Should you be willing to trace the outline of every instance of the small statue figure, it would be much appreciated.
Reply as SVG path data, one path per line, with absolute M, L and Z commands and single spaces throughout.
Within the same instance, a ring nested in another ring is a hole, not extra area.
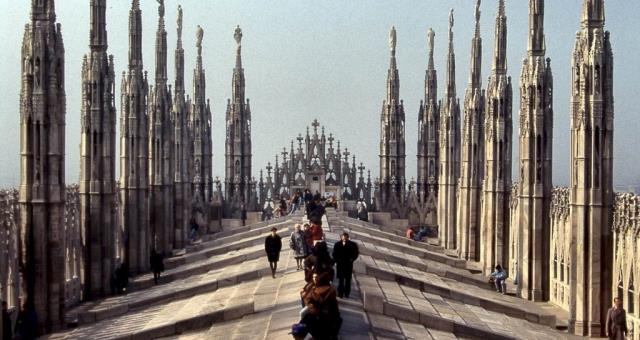
M 158 2 L 159 6 L 158 11 L 159 13 L 159 17 L 162 18 L 164 17 L 165 13 L 164 0 L 155 0 Z
M 395 27 L 393 25 L 392 27 L 389 36 L 389 40 L 390 50 L 393 52 L 395 52 L 396 46 L 396 40 L 397 40 Z
M 200 25 L 198 25 L 197 28 L 196 36 L 197 40 L 196 42 L 196 46 L 198 49 L 198 55 L 201 55 L 202 47 L 202 40 L 204 35 L 204 31 Z
M 238 45 L 240 45 L 243 36 L 241 28 L 240 29 L 239 24 L 235 30 L 235 32 L 234 37 Z

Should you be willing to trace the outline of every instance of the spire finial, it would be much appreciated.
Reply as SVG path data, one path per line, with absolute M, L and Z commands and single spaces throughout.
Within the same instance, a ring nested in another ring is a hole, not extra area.
M 164 18 L 165 13 L 164 0 L 155 0 L 157 1 L 159 5 L 158 10 L 159 16 L 161 19 Z
M 475 14 L 476 31 L 476 35 L 479 35 L 480 31 L 480 19 L 481 13 L 480 8 L 481 4 L 481 0 L 477 0 Z
M 395 26 L 392 26 L 392 27 L 389 34 L 389 43 L 390 49 L 392 53 L 395 53 L 396 47 L 397 38 L 396 35 L 396 31 Z
M 449 30 L 451 33 L 454 25 L 454 9 L 452 8 L 450 9 L 449 24 Z
M 180 41 L 182 36 L 183 22 L 183 13 L 181 5 L 178 6 L 178 10 L 177 27 L 178 38 Z
M 428 42 L 429 54 L 432 55 L 433 55 L 434 47 L 434 40 L 435 34 L 432 28 L 429 28 L 427 35 L 428 37 Z
M 544 24 L 544 0 L 529 0 L 529 44 L 528 49 L 529 55 L 544 55 L 546 46 L 545 47 Z
M 507 68 L 507 62 L 506 58 L 507 50 L 507 19 L 505 13 L 504 0 L 500 0 L 499 5 L 498 14 L 496 18 L 495 33 L 495 43 L 494 56 L 493 69 L 498 71 L 500 73 L 505 73 Z
M 604 0 L 584 0 L 583 5 L 582 21 L 583 27 L 591 26 L 592 27 L 603 27 L 604 25 L 605 17 Z
M 435 33 L 432 28 L 429 28 L 428 33 L 427 31 L 428 52 L 428 69 L 430 70 L 434 69 L 434 43 Z
M 201 56 L 202 52 L 202 40 L 204 35 L 204 31 L 200 25 L 197 25 L 196 36 L 197 41 L 196 42 L 196 46 L 198 50 L 198 56 Z
M 455 100 L 455 58 L 453 38 L 454 36 L 453 32 L 454 18 L 454 11 L 455 10 L 451 9 L 449 19 L 449 46 L 447 62 L 446 86 L 445 91 L 445 97 L 450 100 Z
M 235 30 L 234 37 L 238 45 L 241 45 L 241 41 L 243 36 L 242 31 L 239 25 L 238 24 Z

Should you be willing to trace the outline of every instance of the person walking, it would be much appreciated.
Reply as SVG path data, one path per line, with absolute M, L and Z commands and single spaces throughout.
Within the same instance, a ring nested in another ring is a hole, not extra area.
M 311 254 L 312 253 L 313 245 L 313 241 L 312 234 L 309 223 L 304 223 L 303 228 L 303 232 L 305 239 L 307 256 Z
M 277 233 L 277 227 L 272 227 L 270 235 L 266 237 L 265 242 L 265 252 L 267 253 L 267 257 L 269 262 L 273 278 L 275 278 L 275 274 L 277 269 L 277 263 L 279 259 L 280 252 L 282 247 L 281 238 Z
M 165 270 L 164 265 L 164 258 L 162 254 L 157 252 L 155 248 L 153 248 L 151 252 L 150 259 L 150 266 L 154 276 L 154 284 L 156 284 L 157 285 L 160 278 L 161 273 Z
M 313 195 L 309 189 L 305 189 L 304 200 L 307 205 L 313 201 Z
M 325 236 L 321 224 L 313 223 L 312 223 L 310 227 L 311 242 L 312 246 L 317 241 L 323 241 Z
M 298 192 L 296 192 L 290 201 L 290 209 L 289 214 L 293 214 L 299 207 L 300 197 L 300 193 Z
M 308 253 L 307 252 L 307 247 L 304 233 L 301 229 L 301 225 L 296 223 L 294 232 L 292 232 L 289 243 L 290 248 L 294 251 L 294 257 L 296 260 L 297 266 L 297 270 L 302 270 L 302 263 L 303 259 L 307 257 Z
M 335 274 L 333 267 L 334 266 L 334 262 L 329 253 L 326 242 L 322 241 L 317 241 L 313 248 L 313 254 L 309 256 L 304 260 L 305 280 L 307 282 L 311 282 L 313 274 L 319 274 L 328 273 L 330 281 L 333 281 Z
M 281 198 L 279 203 L 280 217 L 282 217 L 286 216 L 288 211 L 287 208 L 287 204 L 285 199 L 283 198 Z
M 627 326 L 626 315 L 626 311 L 623 309 L 622 300 L 619 296 L 614 299 L 614 305 L 609 309 L 607 313 L 606 326 L 606 334 L 609 339 L 621 340 L 625 339 L 628 332 Z
M 334 244 L 333 253 L 333 260 L 335 261 L 337 268 L 337 277 L 339 282 L 338 287 L 338 297 L 343 298 L 349 298 L 351 286 L 351 281 L 353 270 L 353 262 L 359 257 L 359 250 L 357 244 L 349 239 L 349 235 L 346 231 L 341 236 L 341 241 Z
M 301 313 L 303 321 L 307 315 L 318 315 L 318 325 L 322 325 L 320 329 L 316 328 L 316 334 L 310 333 L 317 339 L 336 339 L 342 324 L 342 319 L 340 315 L 338 303 L 336 296 L 336 289 L 332 286 L 328 273 L 313 274 L 313 280 L 315 284 L 313 288 L 308 295 L 306 303 L 307 311 Z

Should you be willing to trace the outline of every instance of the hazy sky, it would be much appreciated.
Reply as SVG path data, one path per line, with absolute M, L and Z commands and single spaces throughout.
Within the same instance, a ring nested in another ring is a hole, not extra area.
M 457 90 L 461 100 L 468 82 L 469 54 L 473 25 L 474 0 L 304 1 L 273 1 L 165 0 L 169 49 L 169 77 L 173 83 L 173 51 L 175 47 L 177 6 L 181 4 L 184 10 L 184 38 L 188 92 L 192 93 L 191 85 L 195 56 L 195 28 L 199 23 L 205 30 L 203 52 L 207 78 L 207 96 L 211 99 L 213 115 L 214 176 L 224 177 L 224 117 L 227 99 L 231 93 L 231 80 L 235 57 L 234 28 L 239 24 L 243 30 L 243 62 L 247 84 L 246 93 L 252 108 L 254 175 L 300 132 L 316 117 L 347 148 L 378 176 L 379 121 L 389 61 L 388 32 L 393 24 L 397 30 L 397 53 L 401 84 L 400 93 L 405 105 L 407 128 L 407 178 L 416 175 L 417 118 L 419 102 L 424 96 L 424 77 L 426 65 L 426 31 L 431 26 L 435 31 L 439 97 L 443 94 L 449 7 L 455 9 L 455 50 L 457 57 Z M 606 1 L 607 29 L 611 31 L 615 60 L 614 90 L 615 98 L 615 184 L 640 183 L 640 156 L 632 150 L 640 144 L 639 99 L 640 64 L 637 51 L 640 44 L 640 0 Z M 0 151 L 0 187 L 17 185 L 19 181 L 19 120 L 20 52 L 25 23 L 29 21 L 30 1 L 0 0 L 0 30 L 3 34 L 1 53 L 0 104 L 2 147 Z M 581 0 L 555 0 L 546 2 L 546 26 L 547 56 L 551 58 L 554 75 L 554 184 L 568 183 L 570 62 L 576 32 L 579 28 Z M 89 25 L 89 0 L 57 0 L 57 20 L 61 23 L 66 52 L 67 129 L 66 134 L 66 179 L 68 183 L 77 181 L 79 172 L 80 77 L 82 56 L 88 51 Z M 507 0 L 509 73 L 514 79 L 514 134 L 518 132 L 519 77 L 527 40 L 528 0 Z M 108 2 L 107 21 L 110 54 L 115 55 L 116 75 L 116 107 L 120 115 L 120 74 L 126 69 L 128 54 L 128 16 L 131 0 L 112 0 Z M 158 14 L 156 0 L 142 0 L 145 69 L 153 75 L 155 35 Z M 482 2 L 483 87 L 489 75 L 494 41 L 493 36 L 497 1 Z M 513 163 L 517 165 L 517 139 L 514 135 Z M 514 171 L 514 180 L 518 180 L 518 171 Z

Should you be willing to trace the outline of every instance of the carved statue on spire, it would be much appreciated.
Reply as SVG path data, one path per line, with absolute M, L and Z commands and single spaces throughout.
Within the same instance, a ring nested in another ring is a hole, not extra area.
M 481 0 L 477 0 L 476 7 L 475 16 L 476 22 L 477 24 L 480 20 L 480 10 Z
M 450 11 L 449 24 L 449 28 L 450 32 L 452 31 L 454 24 L 454 11 L 453 7 Z
M 394 26 L 392 26 L 389 36 L 389 40 L 390 50 L 393 52 L 395 52 L 396 46 L 396 31 Z
M 197 26 L 196 36 L 197 40 L 196 42 L 196 46 L 198 50 L 198 55 L 201 55 L 202 49 L 202 40 L 204 35 L 204 31 L 200 25 Z
M 429 51 L 433 51 L 434 49 L 434 40 L 435 34 L 432 28 L 429 28 L 427 35 L 428 35 L 428 41 Z
M 234 37 L 238 45 L 242 44 L 241 43 L 242 37 L 243 37 L 241 27 L 240 29 L 239 24 L 235 30 L 235 32 Z
M 155 0 L 158 2 L 159 6 L 158 11 L 159 13 L 159 17 L 162 18 L 164 17 L 165 13 L 164 0 Z
M 181 5 L 180 6 L 179 4 L 178 9 L 177 28 L 178 36 L 181 37 L 182 35 L 183 17 L 183 13 Z

